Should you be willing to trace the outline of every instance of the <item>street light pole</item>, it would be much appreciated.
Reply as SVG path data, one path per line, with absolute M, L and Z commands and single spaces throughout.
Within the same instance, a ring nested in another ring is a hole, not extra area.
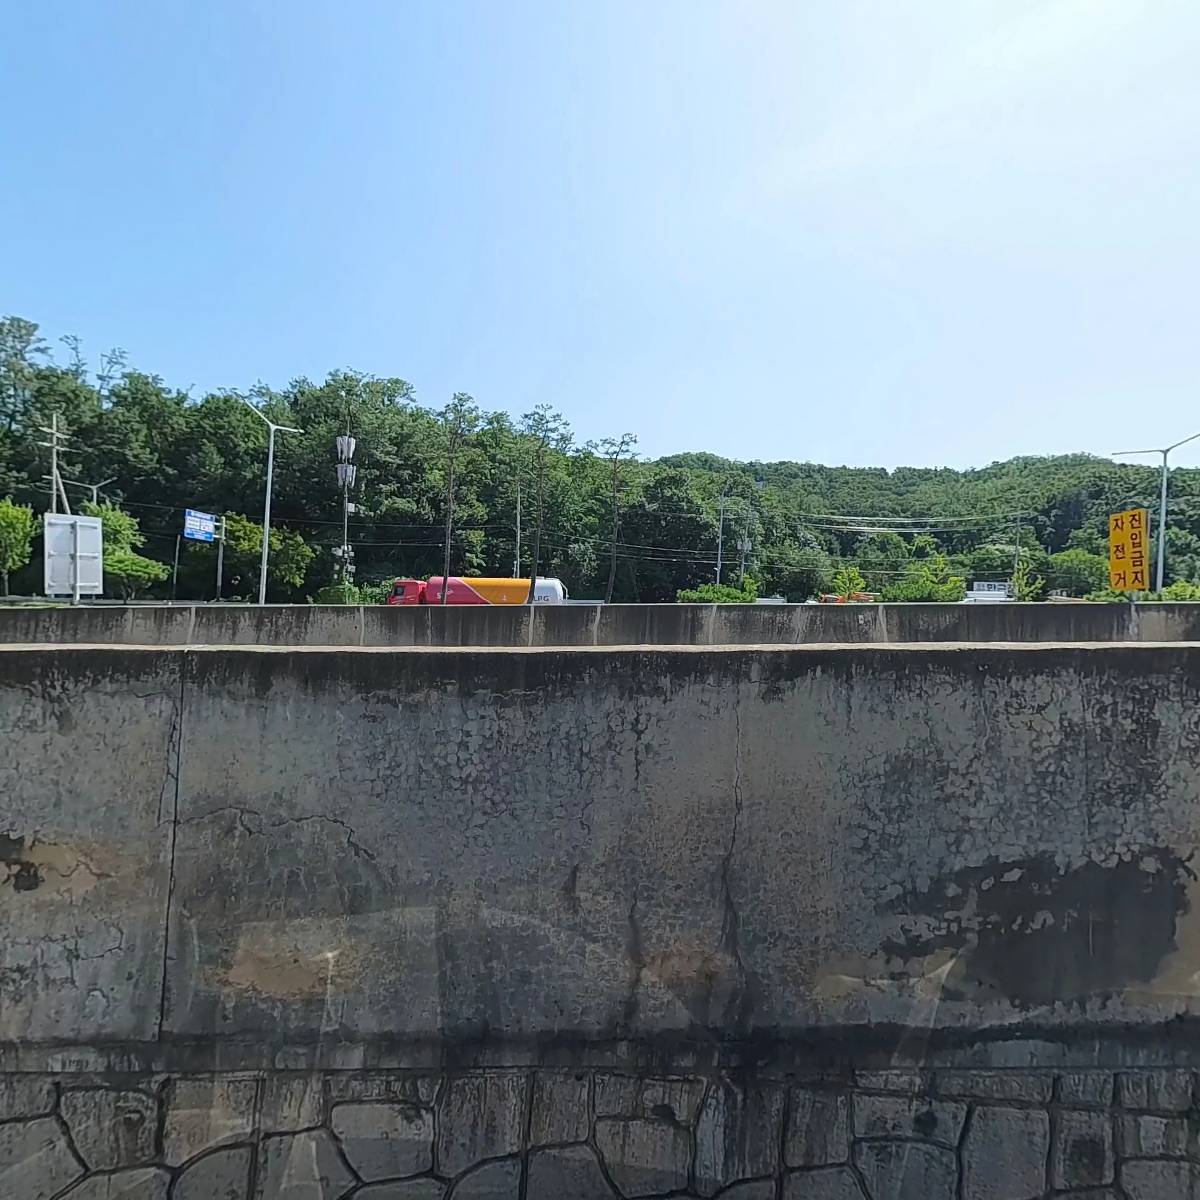
M 1161 593 L 1164 583 L 1165 546 L 1166 534 L 1168 487 L 1168 456 L 1171 451 L 1200 437 L 1200 432 L 1160 449 L 1150 449 L 1113 452 L 1113 457 L 1127 455 L 1162 454 L 1162 467 L 1160 497 L 1160 507 L 1156 553 L 1156 591 Z
M 264 509 L 262 531 L 262 550 L 261 555 L 258 605 L 263 606 L 266 601 L 267 573 L 269 546 L 269 541 L 275 436 L 277 432 L 304 432 L 297 428 L 278 425 L 271 421 L 245 397 L 241 397 L 246 405 L 263 420 L 269 429 L 267 466 L 264 499 Z

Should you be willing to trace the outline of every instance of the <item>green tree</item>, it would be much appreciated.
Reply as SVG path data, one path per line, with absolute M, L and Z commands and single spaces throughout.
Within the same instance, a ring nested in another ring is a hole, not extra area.
M 138 520 L 108 500 L 97 503 L 85 502 L 80 509 L 86 515 L 100 518 L 102 522 L 103 570 L 108 584 L 114 587 L 126 601 L 132 599 L 156 583 L 162 582 L 171 574 L 166 564 L 136 553 L 146 542 Z
M 262 526 L 237 513 L 226 514 L 225 567 L 234 595 L 250 595 L 256 592 L 262 552 Z M 315 557 L 313 549 L 305 543 L 301 536 L 292 530 L 272 525 L 269 538 L 268 584 L 277 588 L 299 589 L 303 586 L 307 572 Z
M 565 454 L 573 440 L 566 419 L 547 404 L 537 406 L 522 417 L 521 434 L 528 448 L 529 469 L 533 485 L 533 503 L 535 522 L 530 571 L 528 602 L 534 604 L 541 548 L 541 541 L 546 510 L 546 480 L 548 463 L 553 453 Z
M 855 561 L 871 591 L 879 592 L 895 581 L 907 566 L 910 556 L 908 545 L 900 535 L 889 531 L 865 535 L 858 544 L 855 551 Z
M 854 594 L 867 591 L 866 581 L 856 565 L 844 564 L 834 572 L 831 582 L 833 594 L 846 598 Z
M 97 503 L 85 502 L 81 507 L 81 512 L 85 515 L 102 519 L 102 538 L 105 554 L 118 550 L 133 551 L 141 548 L 145 543 L 145 537 L 140 531 L 140 521 L 110 501 L 105 500 Z
M 792 602 L 801 602 L 829 590 L 833 569 L 829 553 L 814 535 L 801 530 L 796 537 L 768 547 L 760 556 L 759 563 L 764 592 L 768 594 L 780 594 Z
M 0 500 L 0 577 L 3 587 L 3 595 L 8 597 L 10 574 L 23 568 L 30 562 L 35 523 L 33 511 L 29 506 L 14 504 L 10 497 Z
M 1012 593 L 1015 600 L 1024 602 L 1041 600 L 1044 594 L 1045 582 L 1042 576 L 1035 574 L 1028 556 L 1020 554 L 1014 567 L 1012 578 Z
M 956 603 L 965 597 L 966 587 L 963 578 L 952 573 L 947 556 L 940 554 L 933 554 L 926 558 L 915 559 L 911 561 L 900 578 L 887 587 L 883 593 L 883 599 L 888 602 Z
M 629 465 L 635 458 L 636 435 L 627 432 L 616 438 L 606 438 L 597 443 L 590 444 L 589 449 L 600 454 L 607 463 L 611 504 L 611 527 L 609 568 L 604 597 L 604 603 L 611 603 L 615 584 L 618 558 L 618 539 L 620 527 L 620 502 L 629 480 Z
M 105 549 L 103 567 L 105 577 L 120 593 L 123 599 L 129 601 L 156 583 L 164 582 L 171 572 L 166 564 L 145 557 L 125 548 L 119 547 L 111 550 Z
M 481 415 L 471 396 L 464 393 L 455 393 L 450 402 L 440 414 L 444 443 L 445 494 L 443 580 L 439 598 L 441 604 L 447 604 L 448 582 L 451 566 L 451 551 L 454 515 L 456 472 L 460 458 L 469 452 L 472 438 L 480 426 Z
M 1081 597 L 1105 587 L 1108 579 L 1108 564 L 1105 558 L 1078 548 L 1070 548 L 1049 556 L 1047 578 L 1049 589 L 1065 592 L 1068 596 Z

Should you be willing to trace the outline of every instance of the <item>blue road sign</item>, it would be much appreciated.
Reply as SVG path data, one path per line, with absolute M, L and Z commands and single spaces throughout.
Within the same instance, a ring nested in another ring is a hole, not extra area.
M 185 538 L 207 542 L 214 541 L 215 535 L 217 518 L 212 514 L 186 508 L 183 533 Z

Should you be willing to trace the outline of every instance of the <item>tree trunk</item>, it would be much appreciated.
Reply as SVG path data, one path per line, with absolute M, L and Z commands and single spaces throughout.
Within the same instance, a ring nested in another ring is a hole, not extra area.
M 6 570 L 0 573 L 2 576 L 3 596 L 7 598 L 10 594 L 9 589 L 9 572 Z
M 617 542 L 619 527 L 619 504 L 616 480 L 614 476 L 612 502 L 612 532 L 610 556 L 610 565 L 604 601 L 605 605 L 611 603 L 614 587 L 617 568 Z
M 454 463 L 452 457 L 448 463 L 446 509 L 445 538 L 443 568 L 443 576 L 440 600 L 441 605 L 446 605 L 448 596 L 448 585 L 450 566 L 454 487 Z
M 535 602 L 535 593 L 540 551 L 540 540 L 542 528 L 544 508 L 544 458 L 539 458 L 537 477 L 537 511 L 534 534 L 530 572 L 530 582 L 527 603 L 532 606 Z

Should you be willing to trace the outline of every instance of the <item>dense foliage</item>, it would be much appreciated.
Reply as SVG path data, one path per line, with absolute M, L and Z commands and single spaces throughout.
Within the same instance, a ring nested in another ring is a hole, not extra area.
M 1081 455 L 1019 458 L 977 469 L 828 467 L 799 461 L 737 463 L 711 454 L 678 454 L 654 461 L 636 460 L 634 436 L 620 433 L 593 446 L 577 447 L 561 415 L 543 406 L 516 420 L 457 394 L 446 406 L 420 404 L 408 382 L 338 370 L 320 382 L 300 378 L 278 391 L 263 387 L 196 397 L 129 366 L 120 352 L 109 352 L 90 370 L 75 339 L 51 348 L 30 321 L 0 319 L 0 497 L 41 510 L 47 506 L 45 427 L 54 413 L 71 438 L 61 471 L 68 480 L 103 483 L 102 494 L 137 522 L 115 563 L 123 590 L 165 596 L 185 506 L 228 515 L 225 596 L 254 597 L 257 585 L 266 436 L 248 402 L 303 433 L 278 435 L 268 596 L 276 600 L 304 600 L 341 581 L 333 548 L 341 543 L 341 493 L 335 477 L 334 438 L 348 429 L 359 440 L 351 525 L 358 588 L 379 597 L 386 579 L 441 573 L 447 524 L 452 572 L 528 575 L 536 540 L 539 574 L 561 576 L 573 596 L 661 602 L 716 581 L 719 540 L 722 585 L 757 580 L 759 595 L 803 599 L 861 579 L 863 588 L 896 599 L 953 599 L 972 581 L 1018 578 L 1029 595 L 1055 589 L 1082 595 L 1103 587 L 1107 513 L 1137 504 L 1156 509 L 1157 468 Z M 1167 582 L 1200 583 L 1200 471 L 1178 469 L 1172 475 Z M 184 543 L 177 587 L 179 598 L 211 598 L 216 583 L 213 547 Z M 37 559 L 26 565 L 9 558 L 13 591 L 33 594 L 39 586 Z M 516 563 L 517 490 L 521 495 L 522 553 Z

